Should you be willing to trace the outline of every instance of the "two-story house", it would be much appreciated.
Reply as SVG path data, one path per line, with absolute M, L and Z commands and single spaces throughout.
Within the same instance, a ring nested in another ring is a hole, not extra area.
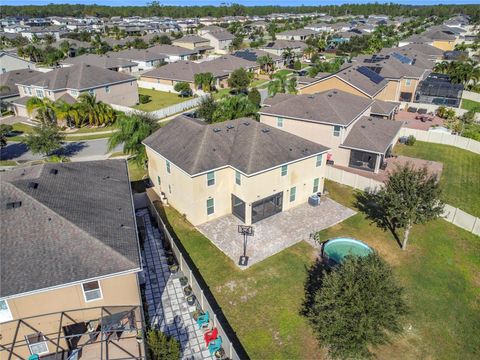
M 162 200 L 173 206 L 195 226 L 231 213 L 248 225 L 306 202 L 311 195 L 323 191 L 327 147 L 251 119 L 238 119 L 216 124 L 207 124 L 202 120 L 179 116 L 143 141 L 147 149 L 149 174 L 154 184 L 154 189 Z

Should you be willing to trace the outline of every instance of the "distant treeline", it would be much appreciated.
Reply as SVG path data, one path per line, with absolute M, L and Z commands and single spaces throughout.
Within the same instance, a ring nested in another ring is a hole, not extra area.
M 425 6 L 412 6 L 396 4 L 347 4 L 339 6 L 245 6 L 237 4 L 226 6 L 161 6 L 157 1 L 153 1 L 149 6 L 122 6 L 115 7 L 96 5 L 68 4 L 51 4 L 40 6 L 35 5 L 15 6 L 0 6 L 0 13 L 2 17 L 24 16 L 35 17 L 62 16 L 72 16 L 76 17 L 89 16 L 107 17 L 118 16 L 126 17 L 131 16 L 163 16 L 175 18 L 183 18 L 213 16 L 213 17 L 255 15 L 266 15 L 274 13 L 324 13 L 334 16 L 349 14 L 356 15 L 384 14 L 391 16 L 436 16 L 445 17 L 457 14 L 466 14 L 471 16 L 477 21 L 480 17 L 480 5 L 447 5 Z

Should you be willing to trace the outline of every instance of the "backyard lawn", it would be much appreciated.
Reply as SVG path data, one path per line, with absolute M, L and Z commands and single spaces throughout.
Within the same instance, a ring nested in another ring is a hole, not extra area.
M 254 87 L 258 87 L 268 82 L 270 80 L 268 79 L 256 79 L 252 81 L 250 86 L 253 88 Z
M 467 110 L 475 110 L 476 112 L 480 112 L 480 102 L 477 102 L 472 100 L 466 99 L 462 99 L 461 108 Z
M 293 73 L 293 70 L 287 69 L 284 69 L 280 70 L 276 72 L 275 73 L 275 74 L 282 75 L 287 75 Z
M 412 359 L 425 358 L 446 359 L 453 358 L 472 359 L 477 357 L 480 349 L 480 341 L 476 336 L 480 331 L 480 295 L 478 274 L 480 270 L 480 239 L 442 220 L 435 221 L 425 226 L 416 226 L 412 231 L 409 250 L 401 251 L 390 233 L 384 233 L 358 214 L 320 233 L 321 240 L 339 236 L 351 236 L 361 239 L 377 250 L 393 267 L 405 290 L 411 313 L 405 323 L 406 332 L 388 344 L 376 350 L 379 359 Z M 303 297 L 303 287 L 306 276 L 306 270 L 314 261 L 317 251 L 305 242 L 301 242 L 243 271 L 238 269 L 233 262 L 188 223 L 173 208 L 164 208 L 166 217 L 202 274 L 251 359 L 325 359 L 325 354 L 319 348 L 307 322 L 299 313 Z M 350 188 L 327 181 L 326 185 L 332 198 L 352 208 L 353 193 Z
M 147 112 L 157 110 L 163 108 L 192 99 L 192 97 L 180 97 L 178 94 L 161 91 L 154 90 L 143 88 L 139 88 L 139 95 L 145 95 L 150 96 L 150 102 L 133 106 L 133 108 Z
M 413 146 L 397 145 L 394 150 L 396 154 L 428 160 L 437 161 L 443 163 L 443 171 L 441 177 L 441 182 L 443 186 L 444 196 L 444 200 L 449 204 L 458 207 L 471 214 L 480 217 L 480 155 L 464 150 L 452 146 L 422 142 L 417 141 Z

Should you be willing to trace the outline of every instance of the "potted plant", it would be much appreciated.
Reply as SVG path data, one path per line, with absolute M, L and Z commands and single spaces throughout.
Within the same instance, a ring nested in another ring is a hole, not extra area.
M 192 294 L 192 290 L 191 286 L 185 286 L 183 290 L 184 291 L 184 295 L 187 296 L 191 295 Z
M 188 304 L 190 305 L 194 305 L 195 303 L 195 295 L 191 294 L 193 295 L 188 296 L 186 299 Z
M 138 343 L 142 343 L 143 341 L 143 335 L 142 330 L 138 330 L 136 336 L 136 340 Z
M 200 309 L 196 309 L 192 314 L 192 316 L 195 321 L 197 320 L 199 316 L 204 314 L 202 310 Z
M 169 269 L 171 273 L 176 273 L 178 271 L 179 267 L 177 264 L 171 264 L 170 266 L 169 264 Z
M 175 264 L 175 258 L 171 255 L 170 254 L 167 258 L 167 263 L 168 265 L 172 265 Z
M 183 286 L 186 286 L 188 284 L 188 280 L 186 276 L 182 276 L 179 280 L 180 280 L 180 284 Z

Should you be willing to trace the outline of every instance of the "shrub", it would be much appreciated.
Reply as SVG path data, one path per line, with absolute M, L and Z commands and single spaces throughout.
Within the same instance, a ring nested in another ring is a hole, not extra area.
M 191 96 L 192 92 L 190 85 L 186 82 L 179 82 L 175 84 L 174 89 L 176 92 L 180 93 L 180 96 Z
M 152 360 L 178 360 L 181 356 L 181 352 L 180 343 L 174 338 L 158 330 L 150 329 L 147 334 L 147 346 L 149 355 Z
M 412 135 L 408 136 L 408 137 L 405 143 L 405 144 L 409 146 L 413 146 L 415 144 L 416 140 L 416 138 Z
M 151 101 L 151 97 L 149 95 L 139 94 L 139 101 L 141 104 L 145 104 L 150 102 Z
M 301 70 L 302 66 L 301 62 L 298 60 L 297 59 L 294 63 L 294 70 Z
M 261 96 L 259 92 L 256 88 L 254 88 L 250 90 L 248 94 L 248 98 L 251 102 L 259 107 L 260 107 L 261 100 Z

